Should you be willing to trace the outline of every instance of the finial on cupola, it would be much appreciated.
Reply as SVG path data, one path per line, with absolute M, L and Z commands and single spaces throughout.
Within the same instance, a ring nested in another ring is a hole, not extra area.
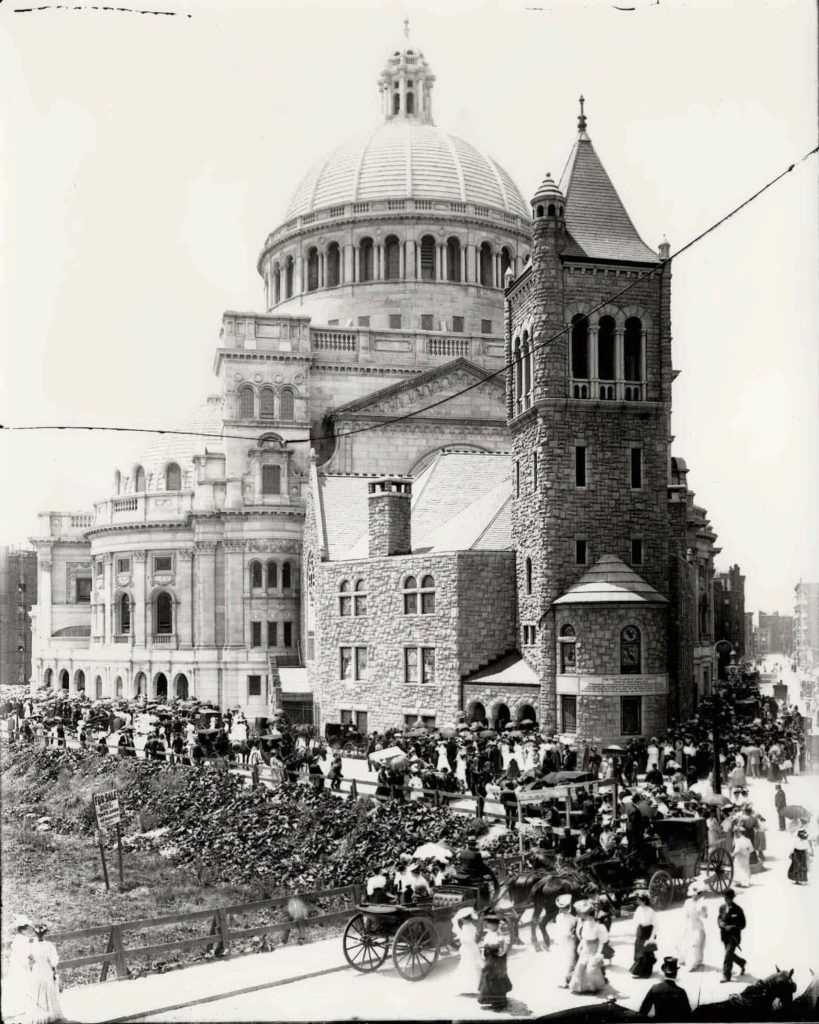
M 584 112 L 585 99 L 582 93 L 579 98 L 580 113 L 578 117 L 578 129 L 580 133 L 585 133 L 587 126 L 587 119 Z
M 658 248 L 658 253 L 661 260 L 668 260 L 670 256 L 670 244 L 665 236 L 664 236 Z
M 405 16 L 403 20 L 404 28 L 404 35 L 405 39 L 409 40 L 409 29 L 410 21 L 408 15 Z

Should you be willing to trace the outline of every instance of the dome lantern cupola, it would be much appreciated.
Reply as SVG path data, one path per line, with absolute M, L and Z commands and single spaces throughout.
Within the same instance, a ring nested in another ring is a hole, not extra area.
M 563 220 L 564 214 L 565 198 L 561 190 L 552 178 L 551 174 L 547 172 L 546 176 L 531 200 L 533 216 L 536 220 L 546 218 Z
M 433 124 L 431 105 L 431 93 L 435 77 L 421 51 L 413 46 L 409 38 L 409 18 L 404 18 L 404 37 L 401 44 L 388 58 L 378 81 L 381 95 L 383 120 L 387 122 L 403 119 L 411 119 L 427 124 Z

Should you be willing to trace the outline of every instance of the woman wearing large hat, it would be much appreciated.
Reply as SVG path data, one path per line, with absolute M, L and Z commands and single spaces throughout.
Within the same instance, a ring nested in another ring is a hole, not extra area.
M 506 962 L 509 945 L 508 938 L 500 932 L 500 917 L 493 913 L 484 915 L 483 922 L 486 930 L 481 946 L 483 961 L 479 986 L 479 1003 L 492 1009 L 503 1009 L 507 1003 L 507 995 L 513 986 L 508 976 Z
M 690 972 L 700 969 L 703 965 L 705 937 L 705 921 L 708 916 L 708 911 L 703 895 L 705 885 L 698 879 L 694 879 L 689 885 L 683 911 L 685 923 L 685 928 L 680 946 L 679 962 L 685 965 Z
M 577 935 L 578 919 L 572 911 L 572 897 L 570 893 L 558 895 L 555 901 L 558 911 L 554 924 L 555 953 L 558 965 L 558 973 L 561 979 L 560 988 L 568 988 L 577 959 Z
M 59 987 L 57 969 L 59 954 L 53 943 L 43 940 L 49 928 L 44 924 L 39 924 L 33 929 L 37 939 L 31 945 L 30 953 L 31 963 L 31 985 L 30 1016 L 26 1019 L 32 1024 L 49 1024 L 64 1020 L 59 997 Z
M 578 958 L 569 983 L 570 990 L 576 994 L 600 992 L 606 985 L 602 950 L 608 939 L 608 931 L 603 924 L 594 919 L 594 909 L 590 900 L 582 900 L 575 904 L 575 910 L 580 919 L 577 930 L 578 938 Z
M 795 884 L 799 885 L 808 882 L 808 853 L 812 848 L 806 828 L 799 828 L 794 839 L 792 851 L 790 857 L 790 864 L 787 874 L 788 878 Z
M 11 922 L 12 936 L 10 946 L 7 970 L 4 974 L 2 997 L 3 1019 L 8 1020 L 21 1017 L 28 1011 L 31 980 L 30 964 L 29 960 L 33 928 L 32 923 L 27 916 L 19 914 Z

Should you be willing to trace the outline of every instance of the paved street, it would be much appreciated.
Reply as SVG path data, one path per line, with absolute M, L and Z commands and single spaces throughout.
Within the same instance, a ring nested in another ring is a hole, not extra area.
M 339 937 L 322 942 L 193 968 L 140 980 L 80 988 L 64 992 L 64 1007 L 70 1019 L 89 1023 L 119 1019 L 161 1021 L 323 1019 L 328 1018 L 402 1018 L 428 1019 L 499 1016 L 481 1009 L 475 1000 L 451 993 L 456 957 L 442 959 L 428 978 L 414 986 L 385 966 L 375 975 L 363 976 L 344 968 Z M 693 1004 L 722 1000 L 752 980 L 773 972 L 777 966 L 794 969 L 799 992 L 810 982 L 810 969 L 819 970 L 816 944 L 807 940 L 816 933 L 815 921 L 819 920 L 819 891 L 815 871 L 807 887 L 795 887 L 785 878 L 791 836 L 777 832 L 772 805 L 774 787 L 763 781 L 751 782 L 751 798 L 769 821 L 767 870 L 753 876 L 751 889 L 739 892 L 749 923 L 743 948 L 748 960 L 749 977 L 731 985 L 719 984 L 722 950 L 715 922 L 720 899 L 710 896 L 705 971 L 680 976 Z M 558 988 L 552 956 L 527 947 L 510 957 L 509 972 L 514 986 L 506 1016 L 545 1013 L 576 1006 L 595 997 L 578 997 Z M 633 980 L 628 973 L 634 933 L 629 917 L 614 923 L 612 940 L 617 954 L 609 972 L 612 994 L 625 1005 L 636 1010 L 650 982 Z M 682 907 L 679 903 L 661 915 L 658 955 L 674 954 L 682 931 Z M 819 809 L 819 781 L 814 777 L 796 777 L 787 786 L 790 801 L 804 804 L 816 814 Z

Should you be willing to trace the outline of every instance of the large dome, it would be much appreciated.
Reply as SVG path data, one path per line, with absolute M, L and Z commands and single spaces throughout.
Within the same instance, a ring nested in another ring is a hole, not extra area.
M 295 190 L 286 213 L 285 221 L 336 205 L 388 199 L 434 199 L 483 205 L 528 219 L 530 212 L 518 189 L 508 174 L 499 164 L 467 142 L 443 131 L 432 124 L 410 119 L 398 119 L 383 124 L 367 135 L 350 139 L 312 167 Z

